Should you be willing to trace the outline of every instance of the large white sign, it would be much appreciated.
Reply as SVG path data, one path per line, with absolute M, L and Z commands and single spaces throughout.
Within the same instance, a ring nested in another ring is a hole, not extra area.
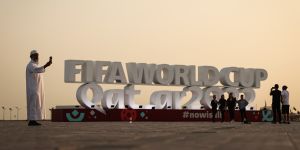
M 159 64 L 133 63 L 127 63 L 123 66 L 121 62 L 100 61 L 78 60 L 65 60 L 65 74 L 64 79 L 66 83 L 84 83 L 78 88 L 76 96 L 79 103 L 83 106 L 90 108 L 97 106 L 102 106 L 98 109 L 104 112 L 103 108 L 107 109 L 122 108 L 126 106 L 130 108 L 137 109 L 141 108 L 146 109 L 150 109 L 154 107 L 156 109 L 182 109 L 183 107 L 189 109 L 200 109 L 199 104 L 203 105 L 206 108 L 210 108 L 211 94 L 216 95 L 218 100 L 223 93 L 232 93 L 237 98 L 241 93 L 245 95 L 246 100 L 250 103 L 255 99 L 255 93 L 254 88 L 259 88 L 261 81 L 266 80 L 268 76 L 267 71 L 263 69 L 232 67 L 227 67 L 220 70 L 212 66 L 177 65 Z M 150 98 L 150 104 L 142 106 L 135 103 L 134 100 L 134 95 L 140 94 L 141 90 L 135 90 L 133 85 L 153 85 L 176 86 L 184 86 L 183 91 L 156 91 L 151 94 Z M 99 84 L 127 84 L 123 89 L 115 89 L 104 91 Z M 180 102 L 183 97 L 186 96 L 186 92 L 192 92 L 192 97 L 187 103 L 180 107 Z M 87 90 L 92 89 L 93 95 L 92 101 L 87 98 Z

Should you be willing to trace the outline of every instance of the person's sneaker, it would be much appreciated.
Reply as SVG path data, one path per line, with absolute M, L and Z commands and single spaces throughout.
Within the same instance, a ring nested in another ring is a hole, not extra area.
M 41 124 L 35 121 L 29 121 L 28 126 L 40 126 Z

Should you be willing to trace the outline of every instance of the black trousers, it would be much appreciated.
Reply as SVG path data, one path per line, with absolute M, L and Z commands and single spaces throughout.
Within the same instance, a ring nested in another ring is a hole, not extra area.
M 224 122 L 225 120 L 225 109 L 222 109 L 220 110 L 221 114 L 221 121 Z
M 212 121 L 215 122 L 215 118 L 217 111 L 216 109 L 212 109 Z
M 280 104 L 272 104 L 273 118 L 273 122 L 277 122 L 277 116 L 278 118 L 278 122 L 281 122 L 281 113 Z
M 234 109 L 230 108 L 229 111 L 229 115 L 230 121 L 234 120 L 235 116 L 234 117 L 235 113 L 235 109 L 233 108 Z
M 241 122 L 243 122 L 245 119 L 247 121 L 246 109 L 244 108 L 245 109 L 240 109 L 241 118 Z

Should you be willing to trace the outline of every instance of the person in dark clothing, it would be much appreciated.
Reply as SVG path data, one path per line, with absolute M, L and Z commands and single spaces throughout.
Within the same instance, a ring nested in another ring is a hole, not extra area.
M 277 120 L 277 116 L 278 118 L 278 122 L 281 123 L 281 111 L 280 107 L 281 97 L 281 91 L 277 89 L 279 89 L 279 85 L 277 84 L 275 84 L 275 86 L 271 88 L 270 95 L 271 97 L 272 95 L 272 103 L 273 119 L 273 123 L 276 124 Z
M 218 102 L 216 99 L 216 95 L 213 95 L 213 100 L 211 101 L 212 113 L 212 121 L 215 122 L 215 117 L 217 112 Z
M 221 122 L 224 122 L 225 118 L 224 119 L 225 111 L 225 110 L 227 106 L 226 101 L 223 94 L 222 96 L 221 94 L 221 97 L 219 101 L 219 109 L 221 113 Z
M 234 121 L 234 115 L 235 111 L 236 103 L 237 102 L 235 97 L 233 97 L 233 93 L 230 93 L 229 96 L 228 100 L 227 98 L 227 102 L 229 113 L 230 121 Z

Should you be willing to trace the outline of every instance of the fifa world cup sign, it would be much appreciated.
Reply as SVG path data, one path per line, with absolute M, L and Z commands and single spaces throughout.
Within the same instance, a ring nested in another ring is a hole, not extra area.
M 246 99 L 251 104 L 255 98 L 255 88 L 260 88 L 261 81 L 267 80 L 268 75 L 267 71 L 263 69 L 234 67 L 227 67 L 220 70 L 212 66 L 177 65 L 136 63 L 131 62 L 124 65 L 120 62 L 100 61 L 78 60 L 65 60 L 65 74 L 64 79 L 66 83 L 82 83 L 76 93 L 77 100 L 84 107 L 97 109 L 105 114 L 105 109 L 122 109 L 126 106 L 133 109 L 180 109 L 184 108 L 189 109 L 200 109 L 200 104 L 205 108 L 211 108 L 210 104 L 211 100 L 211 95 L 216 95 L 218 100 L 223 93 L 231 93 L 238 98 L 239 94 L 244 94 Z M 134 85 L 183 86 L 182 91 L 170 91 L 166 90 L 154 91 L 150 97 L 150 103 L 147 105 L 139 105 L 135 103 L 134 96 L 142 92 L 134 88 Z M 124 89 L 112 89 L 104 91 L 99 84 L 124 84 Z M 185 97 L 187 92 L 191 92 L 193 97 L 185 104 L 181 105 L 181 100 Z M 87 92 L 90 89 L 93 93 L 92 99 L 88 99 Z

